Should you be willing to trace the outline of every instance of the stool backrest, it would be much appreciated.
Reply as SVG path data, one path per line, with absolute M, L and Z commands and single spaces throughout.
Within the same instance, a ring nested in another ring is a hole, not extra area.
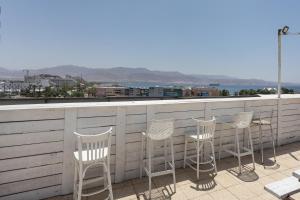
M 172 136 L 174 132 L 174 120 L 172 119 L 164 119 L 162 120 L 152 120 L 150 123 L 149 130 L 148 128 L 147 134 L 150 139 L 155 140 L 164 140 Z
M 216 120 L 214 116 L 211 120 L 201 120 L 193 118 L 197 123 L 197 139 L 199 139 L 201 134 L 201 138 L 205 138 L 207 139 L 214 138 L 215 129 L 216 125 Z
M 234 122 L 233 122 L 237 127 L 242 128 L 246 128 L 250 126 L 253 116 L 253 111 L 249 111 L 251 112 L 241 112 L 234 116 Z
M 260 121 L 264 120 L 268 120 L 268 121 L 272 122 L 273 117 L 274 113 L 275 113 L 273 107 L 272 110 L 267 112 L 263 112 L 259 111 L 258 113 L 259 115 L 259 119 Z
M 94 135 L 84 135 L 74 132 L 74 133 L 77 137 L 77 144 L 78 148 L 79 160 L 82 161 L 84 157 L 85 159 L 83 160 L 88 161 L 96 161 L 101 160 L 105 158 L 105 156 L 109 157 L 110 155 L 111 141 L 112 130 L 112 126 L 106 132 Z

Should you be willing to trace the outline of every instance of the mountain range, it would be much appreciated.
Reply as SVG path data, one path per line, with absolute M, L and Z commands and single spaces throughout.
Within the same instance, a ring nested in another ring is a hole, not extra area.
M 78 76 L 82 76 L 82 78 L 88 81 L 103 82 L 145 82 L 160 83 L 183 84 L 192 84 L 207 85 L 210 83 L 218 83 L 224 85 L 237 85 L 235 84 L 244 85 L 273 85 L 277 83 L 256 79 L 243 79 L 222 75 L 194 75 L 184 74 L 179 72 L 173 71 L 157 71 L 151 70 L 144 68 L 129 68 L 125 67 L 103 68 L 93 68 L 71 65 L 62 65 L 60 66 L 50 67 L 46 68 L 34 69 L 30 69 L 29 74 L 32 75 L 43 74 L 47 74 L 58 75 L 64 77 L 65 75 Z M 12 70 L 0 67 L 0 79 L 7 79 L 22 80 L 25 74 L 24 70 Z

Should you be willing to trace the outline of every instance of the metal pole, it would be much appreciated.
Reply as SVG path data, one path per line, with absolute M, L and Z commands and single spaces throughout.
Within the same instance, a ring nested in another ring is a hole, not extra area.
M 278 32 L 278 89 L 277 94 L 278 92 L 278 98 L 281 98 L 281 29 L 279 29 Z

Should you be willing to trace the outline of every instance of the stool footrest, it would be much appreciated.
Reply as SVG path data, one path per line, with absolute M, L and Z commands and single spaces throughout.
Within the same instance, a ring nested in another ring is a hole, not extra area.
M 192 158 L 197 158 L 197 155 L 191 155 L 193 156 L 188 156 L 185 158 L 195 164 L 198 162 Z M 208 157 L 211 159 L 201 162 L 199 162 L 200 166 L 202 163 L 202 165 L 207 164 L 209 164 L 213 162 L 213 157 L 212 156 Z
M 104 192 L 106 190 L 108 190 L 108 186 L 100 190 L 94 192 L 88 193 L 82 193 L 81 197 L 82 196 L 84 197 L 89 196 L 96 195 L 96 194 Z
M 149 172 L 149 171 L 146 166 L 144 169 L 145 171 L 148 177 L 149 176 L 154 177 L 168 174 L 172 174 L 175 169 L 173 165 L 169 162 L 168 163 L 171 169 L 161 171 L 155 172 Z
M 247 156 L 247 155 L 251 155 L 252 154 L 251 150 L 246 150 L 245 148 L 246 151 L 241 153 L 240 152 L 240 157 Z M 239 156 L 239 154 L 237 152 L 227 149 L 224 150 L 224 151 L 235 156 Z

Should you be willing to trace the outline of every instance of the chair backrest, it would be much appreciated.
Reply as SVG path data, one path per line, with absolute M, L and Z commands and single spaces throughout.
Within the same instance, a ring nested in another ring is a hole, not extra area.
M 174 120 L 172 119 L 164 119 L 162 120 L 152 120 L 150 124 L 149 128 L 147 132 L 147 135 L 150 139 L 155 140 L 164 140 L 172 136 L 174 132 Z
M 199 139 L 201 134 L 202 138 L 210 139 L 211 137 L 213 140 L 215 131 L 216 123 L 216 118 L 214 117 L 210 120 L 206 120 L 206 121 L 193 118 L 197 123 L 197 139 Z
M 234 124 L 238 127 L 241 128 L 246 128 L 250 126 L 253 116 L 253 111 L 249 111 L 251 112 L 241 112 L 234 116 L 233 123 Z
M 76 132 L 73 133 L 77 136 L 77 144 L 78 148 L 79 160 L 82 161 L 84 156 L 86 162 L 87 161 L 95 161 L 103 159 L 105 156 L 110 157 L 111 139 L 112 131 L 112 127 L 110 127 L 106 132 L 94 135 L 83 135 Z

